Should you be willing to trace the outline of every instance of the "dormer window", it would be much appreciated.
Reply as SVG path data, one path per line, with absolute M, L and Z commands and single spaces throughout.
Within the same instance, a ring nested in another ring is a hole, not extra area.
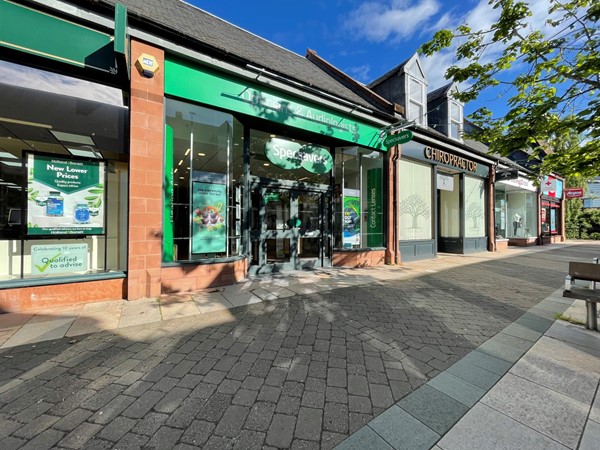
M 424 124 L 425 108 L 425 84 L 421 81 L 409 76 L 408 79 L 408 99 L 407 118 L 409 121 L 413 121 L 419 124 Z
M 463 108 L 461 104 L 455 101 L 450 99 L 449 102 L 449 137 L 459 140 L 462 140 L 462 134 L 463 112 Z

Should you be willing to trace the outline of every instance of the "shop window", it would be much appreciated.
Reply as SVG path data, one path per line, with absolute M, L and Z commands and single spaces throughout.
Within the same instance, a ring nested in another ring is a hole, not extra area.
M 507 237 L 512 238 L 528 238 L 537 236 L 537 207 L 536 194 L 532 192 L 517 191 L 515 192 L 507 192 L 506 199 L 508 224 Z
M 121 90 L 96 83 L 16 64 L 0 61 L 0 138 L 0 282 L 20 279 L 53 278 L 126 270 L 127 204 L 128 161 L 125 144 L 125 126 L 129 113 Z
M 172 99 L 166 99 L 165 180 L 163 262 L 221 258 L 239 255 L 241 251 L 241 243 L 243 156 L 243 126 L 229 114 Z
M 465 176 L 464 180 L 465 192 L 465 205 L 464 209 L 465 229 L 465 237 L 481 237 L 486 235 L 485 230 L 485 185 L 483 180 Z
M 399 216 L 399 234 L 400 240 L 432 239 L 432 171 L 431 166 L 415 163 L 405 160 L 400 160 L 399 183 L 400 189 Z
M 541 226 L 542 234 L 547 235 L 557 235 L 561 233 L 560 224 L 560 203 L 556 202 L 548 201 L 542 201 L 541 216 Z
M 252 176 L 270 180 L 282 180 L 296 182 L 298 186 L 307 185 L 330 185 L 332 164 L 333 160 L 328 148 L 300 140 L 279 136 L 275 134 L 252 130 L 250 136 L 250 172 Z
M 335 169 L 334 210 L 335 235 L 334 239 L 335 247 L 348 249 L 384 246 L 383 231 L 383 205 L 385 200 L 383 193 L 383 154 L 367 149 L 361 148 L 355 147 L 336 148 Z
M 460 237 L 460 203 L 459 174 L 449 175 L 451 174 L 437 173 L 437 186 L 439 194 L 439 231 L 440 237 Z

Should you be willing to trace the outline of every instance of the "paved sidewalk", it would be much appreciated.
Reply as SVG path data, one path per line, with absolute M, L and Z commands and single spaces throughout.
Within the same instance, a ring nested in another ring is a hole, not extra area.
M 566 244 L 529 248 L 510 248 L 506 252 L 465 255 L 444 254 L 435 260 L 418 261 L 398 266 L 383 266 L 354 269 L 350 268 L 330 268 L 262 276 L 229 286 L 188 293 L 165 295 L 159 298 L 152 298 L 133 301 L 117 300 L 35 310 L 18 313 L 0 314 L 0 348 L 7 348 L 65 337 L 73 337 L 103 331 L 154 324 L 163 321 L 186 318 L 199 322 L 231 318 L 230 309 L 262 302 L 291 298 L 298 295 L 305 295 L 372 283 L 408 279 L 453 268 L 485 261 L 508 258 L 521 254 L 546 251 Z
M 600 447 L 600 334 L 563 321 L 554 321 L 555 305 L 571 305 L 564 314 L 578 321 L 585 321 L 585 307 L 583 302 L 562 299 L 561 288 L 508 327 L 384 412 L 337 446 L 337 450 L 382 449 L 433 450 L 473 450 L 490 449 L 565 450 L 569 449 L 592 450 Z
M 600 334 L 554 319 L 561 312 L 581 321 L 585 315 L 582 302 L 565 301 L 560 295 L 568 260 L 589 260 L 600 253 L 600 243 L 582 242 L 470 255 L 440 255 L 439 259 L 391 267 L 317 270 L 248 280 L 235 286 L 132 302 L 107 302 L 0 316 L 0 448 L 127 449 L 131 448 L 224 449 L 329 449 L 334 448 L 461 449 L 598 448 L 600 357 Z

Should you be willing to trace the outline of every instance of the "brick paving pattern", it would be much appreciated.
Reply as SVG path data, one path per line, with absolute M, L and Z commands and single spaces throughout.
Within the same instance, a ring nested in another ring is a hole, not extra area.
M 459 267 L 408 280 L 375 283 L 247 306 L 232 310 L 236 320 L 202 327 L 189 321 L 176 321 L 124 330 L 117 334 L 108 332 L 44 342 L 0 351 L 0 440 L 2 449 L 154 448 L 253 449 L 287 448 L 298 449 L 330 449 L 383 411 L 477 347 L 562 285 L 568 259 L 591 260 L 597 247 L 576 246 L 555 249 Z

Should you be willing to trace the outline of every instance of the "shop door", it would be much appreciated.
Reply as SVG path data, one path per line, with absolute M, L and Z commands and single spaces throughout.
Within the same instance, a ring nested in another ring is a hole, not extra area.
M 327 250 L 329 243 L 329 234 L 326 230 L 325 221 L 328 198 L 323 191 L 258 186 L 252 190 L 252 229 L 251 233 L 252 249 L 252 263 L 249 273 L 265 273 L 289 270 L 305 269 L 330 265 L 330 258 Z

